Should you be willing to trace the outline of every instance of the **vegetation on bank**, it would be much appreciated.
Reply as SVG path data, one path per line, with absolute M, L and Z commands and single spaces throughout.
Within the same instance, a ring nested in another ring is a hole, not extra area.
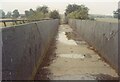
M 66 9 L 65 15 L 69 18 L 78 19 L 88 19 L 89 17 L 88 13 L 89 11 L 88 7 L 87 7 L 84 5 L 79 5 L 73 4 L 69 4 Z
M 50 18 L 57 19 L 55 18 L 60 19 L 60 16 L 58 11 L 56 10 L 52 11 L 51 11 L 49 15 Z
M 117 11 L 113 11 L 114 17 L 115 18 L 116 18 L 120 19 L 120 9 L 115 10 Z
M 37 7 L 34 11 L 31 7 L 29 10 L 25 10 L 25 13 L 24 14 L 20 14 L 18 9 L 16 9 L 13 11 L 12 12 L 10 11 L 6 13 L 1 9 L 0 10 L 0 18 L 5 19 L 3 18 L 8 19 L 19 19 L 17 18 L 22 19 L 36 20 L 45 19 L 52 19 L 50 18 L 55 19 L 59 19 L 61 17 L 58 11 L 56 10 L 50 11 L 48 7 L 44 5 L 45 6 L 41 6 Z M 113 11 L 114 16 L 109 16 L 111 17 L 100 15 L 89 14 L 89 8 L 84 5 L 70 4 L 66 7 L 65 14 L 64 13 L 65 17 L 66 18 L 79 19 L 83 20 L 87 19 L 94 20 L 94 18 L 108 18 L 106 17 L 110 18 L 114 18 L 112 17 L 116 18 L 120 18 L 120 14 L 119 16 L 120 12 L 119 14 L 120 9 L 118 9 L 115 11 Z
M 6 15 L 4 11 L 0 9 L 0 18 L 5 19 L 3 18 L 17 19 L 17 18 L 24 19 L 34 20 L 47 19 L 52 19 L 50 18 L 55 19 L 61 18 L 60 17 L 60 15 L 58 11 L 56 10 L 50 11 L 48 7 L 46 6 L 41 6 L 37 7 L 34 11 L 32 8 L 28 10 L 25 10 L 25 14 L 20 14 L 18 10 L 19 9 L 16 9 L 12 12 L 9 11 L 9 13 L 8 11 Z

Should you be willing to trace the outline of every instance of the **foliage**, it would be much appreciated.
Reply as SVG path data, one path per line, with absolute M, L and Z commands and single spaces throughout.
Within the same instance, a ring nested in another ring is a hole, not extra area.
M 73 4 L 74 5 L 69 4 L 67 7 L 66 11 L 65 15 L 66 14 L 68 18 L 79 19 L 88 19 L 88 13 L 89 9 L 83 5 L 79 5 Z
M 25 16 L 28 17 L 30 16 L 30 14 L 28 10 L 25 11 Z
M 50 16 L 48 17 L 55 19 L 60 19 L 60 16 L 58 11 L 56 10 L 52 10 L 54 11 L 50 12 Z
M 113 11 L 114 17 L 115 18 L 116 18 L 120 19 L 120 9 L 115 10 L 117 11 Z
M 43 12 L 37 12 L 39 13 L 35 13 L 29 16 L 28 19 L 31 20 L 39 20 L 43 18 L 45 18 L 45 14 L 41 13 Z
M 0 9 L 0 18 L 5 18 L 5 12 L 4 11 Z
M 95 20 L 95 18 L 93 17 L 89 17 L 89 20 Z
M 7 18 L 11 18 L 12 14 L 11 12 L 7 12 L 7 13 L 5 17 Z
M 73 12 L 79 9 L 79 6 L 75 4 L 69 4 L 66 9 L 66 15 L 68 15 L 68 14 Z
M 35 14 L 35 12 L 32 8 L 31 10 L 30 8 L 29 13 L 31 15 Z
M 25 11 L 25 15 L 27 19 L 31 20 L 35 19 L 33 20 L 38 20 L 48 17 L 48 8 L 49 7 L 45 6 L 40 7 L 42 6 L 38 7 L 37 6 L 36 10 L 30 9 Z
M 44 14 L 48 13 L 48 7 L 46 6 L 41 6 L 43 7 L 39 7 L 35 10 L 38 12 L 43 12 Z
M 20 15 L 18 10 L 16 8 L 13 12 L 12 17 L 14 18 L 18 18 Z
M 75 11 L 69 14 L 68 15 L 69 18 L 78 19 L 87 19 L 88 18 L 88 14 L 84 11 Z

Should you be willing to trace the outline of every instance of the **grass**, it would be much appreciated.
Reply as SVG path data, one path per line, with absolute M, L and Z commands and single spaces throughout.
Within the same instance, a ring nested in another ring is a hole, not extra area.
M 6 25 L 8 26 L 12 26 L 14 25 L 10 22 L 7 22 Z M 5 27 L 4 23 L 0 22 L 0 27 Z
M 22 21 L 17 21 L 17 24 L 14 22 L 6 22 L 6 27 L 18 25 L 20 24 L 24 24 L 23 23 Z M 4 23 L 2 22 L 0 22 L 0 27 L 5 27 Z M 6 18 L 4 19 L 0 19 L 1 20 L 13 20 L 10 18 Z
M 6 27 L 18 25 L 23 24 L 23 23 L 19 21 L 18 23 L 17 21 L 17 24 L 13 22 L 6 22 Z M 0 27 L 5 27 L 4 23 L 0 22 Z
M 118 23 L 118 19 L 114 18 L 97 18 L 94 20 L 98 21 L 109 22 L 114 23 Z

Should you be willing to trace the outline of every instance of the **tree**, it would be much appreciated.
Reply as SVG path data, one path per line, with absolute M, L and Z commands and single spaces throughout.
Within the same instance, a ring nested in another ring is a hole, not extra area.
M 30 13 L 27 9 L 25 12 L 25 16 L 28 17 L 30 16 Z
M 38 12 L 43 12 L 44 14 L 48 13 L 48 7 L 46 6 L 41 6 L 43 7 L 39 7 L 35 10 Z
M 38 12 L 41 12 L 41 6 L 40 6 L 36 8 L 37 13 Z
M 25 16 L 27 17 L 31 17 L 29 16 L 35 15 L 35 11 L 33 9 L 29 9 L 29 12 L 27 9 L 25 12 Z
M 41 7 L 37 7 L 36 10 L 30 9 L 25 11 L 26 18 L 30 20 L 34 20 L 32 19 L 39 20 L 49 16 L 48 13 L 49 15 L 48 11 L 48 7 L 46 6 L 39 6 Z
M 116 18 L 120 19 L 120 9 L 115 10 L 117 11 L 113 11 L 114 17 L 115 18 Z
M 88 18 L 88 14 L 85 13 L 81 11 L 75 11 L 69 14 L 68 15 L 69 18 L 78 19 L 87 19 Z
M 0 18 L 5 18 L 5 12 L 4 11 L 0 9 Z
M 75 11 L 79 9 L 80 6 L 75 4 L 69 4 L 66 9 L 66 14 L 68 14 Z
M 12 17 L 14 18 L 18 18 L 20 15 L 18 10 L 16 8 L 13 12 Z
M 47 13 L 48 13 L 48 7 L 47 6 L 43 6 L 42 5 L 41 10 L 44 14 Z
M 53 10 L 55 11 L 50 12 L 50 18 L 56 19 L 60 19 L 60 16 L 58 11 L 57 10 Z
M 10 11 L 8 13 L 7 11 L 6 18 L 11 18 L 12 14 Z
M 30 8 L 29 13 L 31 15 L 35 14 L 35 12 L 32 8 L 31 10 Z
M 33 9 L 29 9 L 29 11 L 26 10 L 25 13 L 27 19 L 31 20 L 35 19 L 33 20 L 39 20 L 43 18 L 45 18 L 45 14 L 42 12 L 34 11 Z
M 69 4 L 67 7 L 65 14 L 68 18 L 81 19 L 88 19 L 88 13 L 89 9 L 83 5 L 79 5 L 73 4 L 74 5 Z

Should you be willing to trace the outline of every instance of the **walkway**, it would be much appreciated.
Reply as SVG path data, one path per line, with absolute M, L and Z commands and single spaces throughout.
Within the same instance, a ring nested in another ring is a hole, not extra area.
M 43 67 L 45 69 L 49 70 L 50 74 L 51 75 L 47 75 L 48 78 L 52 80 L 87 80 L 104 79 L 114 79 L 118 76 L 114 69 L 111 68 L 108 64 L 104 62 L 96 52 L 94 52 L 93 48 L 89 46 L 86 42 L 82 40 L 76 41 L 75 35 L 71 32 L 73 32 L 71 28 L 67 25 L 60 25 L 59 30 L 58 36 L 56 40 L 56 51 L 55 49 L 56 56 L 49 66 Z

